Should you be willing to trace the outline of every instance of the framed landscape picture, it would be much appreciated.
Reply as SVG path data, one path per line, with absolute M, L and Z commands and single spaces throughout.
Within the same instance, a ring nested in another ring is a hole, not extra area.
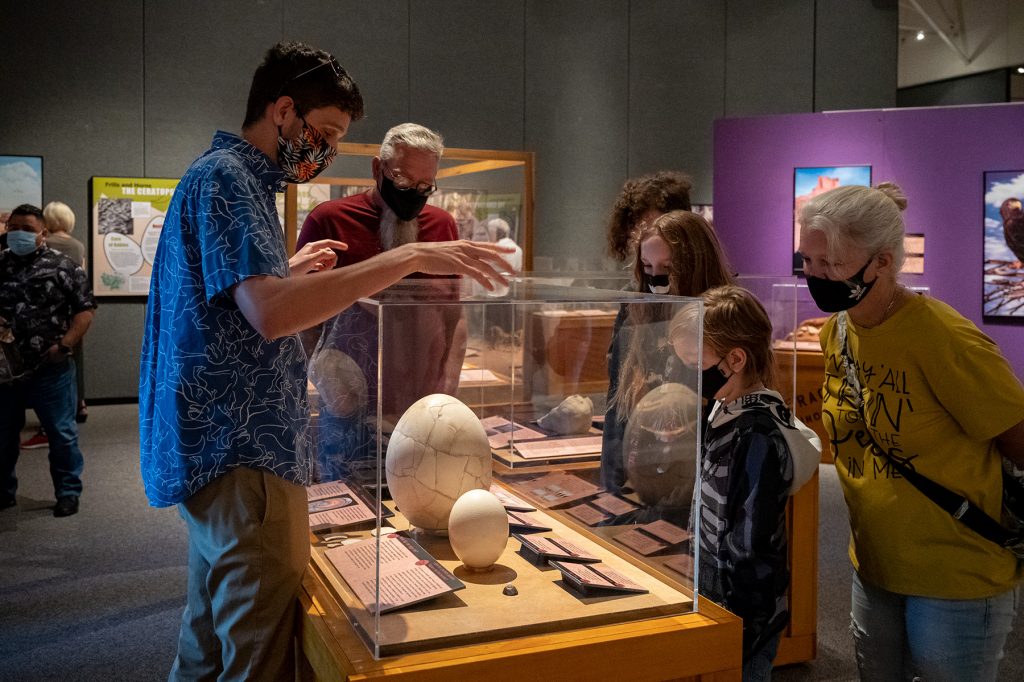
M 806 202 L 817 195 L 841 186 L 854 185 L 871 186 L 871 175 L 872 167 L 868 165 L 855 165 L 851 166 L 801 167 L 794 168 L 793 219 L 793 270 L 795 274 L 802 274 L 802 263 L 798 252 L 800 227 L 799 218 L 800 212 Z
M 983 223 L 984 245 L 983 281 L 983 316 L 988 317 L 1024 318 L 1024 247 L 1024 170 L 1009 171 L 989 171 L 984 173 L 984 208 Z
M 42 209 L 43 187 L 43 158 L 39 156 L 7 155 L 0 155 L 0 214 L 8 213 L 14 208 L 22 204 L 31 204 Z

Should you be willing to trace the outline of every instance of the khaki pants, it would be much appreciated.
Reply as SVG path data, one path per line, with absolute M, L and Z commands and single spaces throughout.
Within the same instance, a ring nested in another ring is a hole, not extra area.
M 178 507 L 189 531 L 189 564 L 188 597 L 180 631 L 177 656 L 168 679 L 172 680 L 288 680 L 294 677 L 293 642 L 296 594 L 309 559 L 307 500 L 304 488 L 269 473 L 240 466 L 210 482 Z

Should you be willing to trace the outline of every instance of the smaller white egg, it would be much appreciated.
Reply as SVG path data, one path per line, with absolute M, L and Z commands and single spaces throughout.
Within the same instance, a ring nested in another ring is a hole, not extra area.
M 467 568 L 474 570 L 487 570 L 499 559 L 507 544 L 509 535 L 509 526 L 506 512 L 500 501 L 487 490 L 475 489 L 462 494 L 456 501 L 451 511 L 448 524 L 449 539 L 454 552 Z

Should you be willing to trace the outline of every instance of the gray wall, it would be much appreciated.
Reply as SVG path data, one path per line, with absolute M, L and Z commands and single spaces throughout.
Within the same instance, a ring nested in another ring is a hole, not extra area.
M 1010 102 L 1010 74 L 1008 68 L 909 87 L 897 89 L 897 106 L 903 107 L 943 106 L 992 103 Z
M 238 130 L 251 73 L 266 48 L 279 39 L 303 40 L 335 53 L 361 86 L 368 102 L 368 118 L 352 127 L 349 142 L 377 142 L 391 124 L 412 119 L 443 131 L 450 146 L 530 150 L 537 153 L 535 253 L 539 256 L 601 258 L 605 215 L 625 178 L 667 167 L 686 169 L 695 177 L 695 202 L 711 202 L 712 123 L 717 117 L 895 105 L 896 4 L 869 0 L 398 0 L 383 2 L 356 0 L 107 0 L 100 2 L 0 0 L 5 26 L 28 29 L 5 31 L 5 58 L 0 73 L 0 153 L 44 155 L 44 201 L 63 200 L 79 215 L 78 238 L 87 239 L 87 180 L 93 175 L 177 177 L 206 146 L 216 128 Z M 141 303 L 105 303 L 86 341 L 86 395 L 94 399 L 135 397 L 144 308 Z

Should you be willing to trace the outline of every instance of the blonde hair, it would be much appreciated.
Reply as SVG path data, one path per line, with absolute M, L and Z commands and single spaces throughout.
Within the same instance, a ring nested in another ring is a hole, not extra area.
M 703 324 L 703 343 L 717 355 L 723 357 L 730 351 L 737 348 L 742 349 L 747 357 L 747 363 L 743 370 L 745 379 L 756 379 L 769 386 L 773 384 L 775 363 L 772 348 L 772 325 L 769 317 L 761 302 L 749 291 L 736 285 L 725 285 L 708 290 L 701 296 L 704 303 Z M 695 331 L 698 318 L 698 306 L 688 306 L 679 312 L 670 322 L 669 335 L 670 341 Z M 702 349 L 696 349 L 699 357 Z
M 42 212 L 46 228 L 51 233 L 63 232 L 69 234 L 73 232 L 75 225 L 75 215 L 71 208 L 62 202 L 56 201 L 52 201 L 45 206 Z
M 636 236 L 637 258 L 634 273 L 637 287 L 642 286 L 644 274 L 638 251 L 639 243 L 657 235 L 665 240 L 671 250 L 670 275 L 670 295 L 698 297 L 709 288 L 732 283 L 733 278 L 716 235 L 711 225 L 700 216 L 689 211 L 678 210 L 662 215 L 650 225 L 644 225 Z M 629 344 L 620 371 L 620 379 L 610 403 L 616 408 L 620 419 L 624 420 L 645 394 L 647 377 L 654 371 L 665 369 L 653 367 L 653 362 L 661 357 L 657 350 L 667 335 L 667 323 L 676 305 L 668 303 L 637 303 L 628 305 Z
M 896 183 L 884 182 L 873 188 L 855 185 L 840 187 L 818 195 L 809 200 L 802 209 L 800 219 L 802 230 L 822 232 L 826 240 L 829 259 L 835 262 L 841 260 L 840 254 L 851 247 L 859 248 L 872 255 L 887 250 L 892 251 L 897 273 L 905 261 L 904 244 L 905 229 L 902 214 L 907 205 L 907 199 L 901 188 Z

